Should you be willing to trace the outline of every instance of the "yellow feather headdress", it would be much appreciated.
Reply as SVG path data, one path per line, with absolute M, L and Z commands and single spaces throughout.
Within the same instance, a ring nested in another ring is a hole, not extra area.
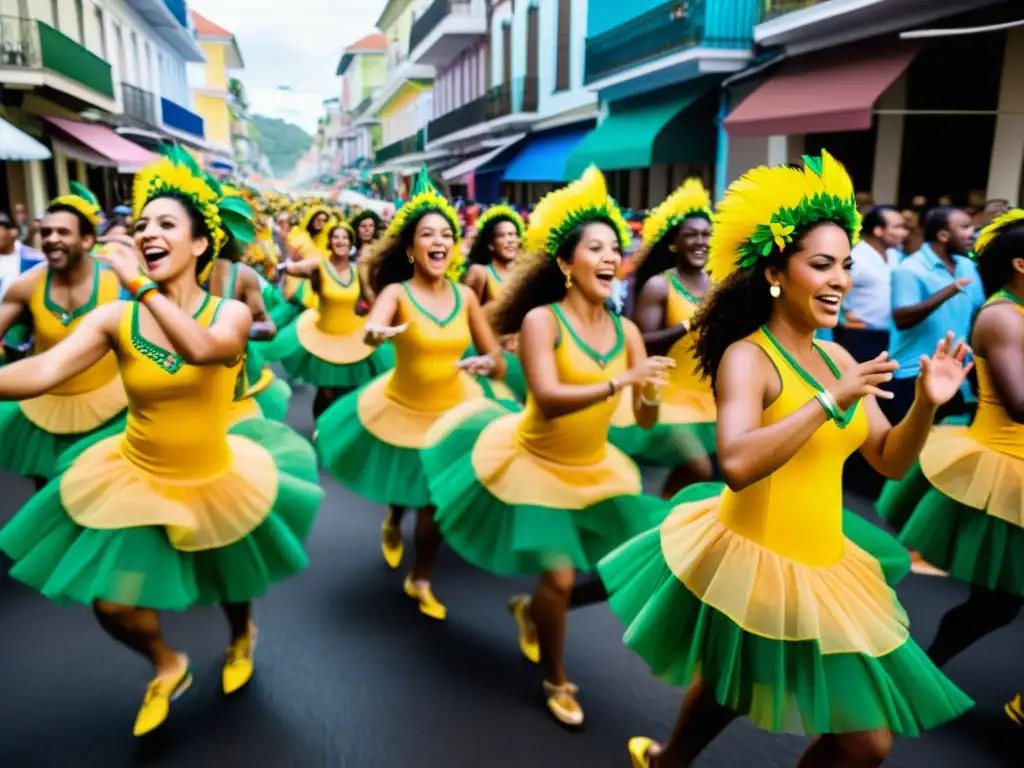
M 710 222 L 712 218 L 710 195 L 699 178 L 691 178 L 686 181 L 649 214 L 644 221 L 642 229 L 642 246 L 632 259 L 634 269 L 638 269 L 655 246 L 675 227 L 683 221 L 694 216 L 705 218 Z
M 1012 209 L 998 216 L 981 230 L 976 240 L 974 250 L 976 257 L 981 257 L 986 249 L 1005 229 L 1014 224 L 1024 224 L 1024 210 L 1018 209 Z
M 708 268 L 711 278 L 717 282 L 723 280 L 738 268 L 753 269 L 759 262 L 775 253 L 781 253 L 793 240 L 794 234 L 817 222 L 831 221 L 844 228 L 854 245 L 859 239 L 861 220 L 854 195 L 853 183 L 846 169 L 825 150 L 820 158 L 804 156 L 804 169 L 781 166 L 754 168 L 732 183 L 718 206 L 713 223 Z
M 626 248 L 631 240 L 631 232 L 616 202 L 608 193 L 604 177 L 596 167 L 590 166 L 578 180 L 543 197 L 537 204 L 531 214 L 525 238 L 525 245 L 528 252 L 545 253 L 553 259 L 568 235 L 579 226 L 594 222 L 608 223 L 615 231 L 622 248 Z
M 386 230 L 379 248 L 382 252 L 390 251 L 398 243 L 405 228 L 428 212 L 438 213 L 447 220 L 453 232 L 454 242 L 446 272 L 449 278 L 455 281 L 461 280 L 465 267 L 465 258 L 462 249 L 461 229 L 459 217 L 452 204 L 431 184 L 424 167 L 421 171 L 414 188 L 412 197 L 399 208 Z
M 306 230 L 308 226 L 317 215 L 321 213 L 325 214 L 329 221 L 332 217 L 332 212 L 327 206 L 321 203 L 315 203 L 308 208 L 302 216 L 298 224 L 299 228 Z
M 501 221 L 509 221 L 515 226 L 520 238 L 522 238 L 526 230 L 526 226 L 520 215 L 510 206 L 503 204 L 495 204 L 486 210 L 478 219 L 476 223 L 476 229 L 478 233 L 484 231 L 486 227 L 497 223 Z
M 102 208 L 94 194 L 89 189 L 74 181 L 70 181 L 71 194 L 59 196 L 51 201 L 48 208 L 52 208 L 56 206 L 69 206 L 84 217 L 92 226 L 94 230 L 98 230 L 102 220 Z

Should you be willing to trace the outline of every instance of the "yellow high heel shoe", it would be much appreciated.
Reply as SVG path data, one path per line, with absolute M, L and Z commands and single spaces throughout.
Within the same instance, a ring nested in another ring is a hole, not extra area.
M 404 553 L 404 544 L 400 526 L 392 524 L 390 519 L 386 519 L 382 527 L 381 538 L 381 546 L 383 556 L 387 564 L 392 570 L 396 570 L 400 566 Z
M 418 601 L 420 612 L 431 618 L 441 621 L 446 620 L 446 607 L 436 599 L 432 592 L 430 584 L 425 582 L 415 583 L 409 575 L 404 582 L 404 590 L 406 595 Z
M 651 747 L 655 745 L 654 740 L 646 737 L 634 737 L 629 740 L 628 745 L 628 749 L 632 764 L 632 768 L 650 768 L 651 764 L 649 755 Z
M 583 710 L 576 698 L 578 687 L 570 681 L 557 686 L 545 680 L 543 686 L 547 699 L 547 706 L 556 719 L 567 726 L 576 727 L 582 725 L 584 718 Z
M 247 634 L 237 639 L 228 649 L 224 666 L 222 670 L 222 687 L 224 694 L 229 695 L 236 692 L 248 684 L 254 672 L 254 655 L 257 638 L 257 631 L 255 625 L 251 625 Z
M 517 625 L 518 633 L 518 642 L 521 652 L 526 659 L 535 664 L 540 662 L 540 653 L 539 644 L 536 633 L 536 628 L 530 616 L 531 597 L 527 595 L 519 595 L 511 598 L 508 604 L 508 608 Z
M 1021 694 L 1017 694 L 1011 701 L 1004 705 L 1004 710 L 1008 717 L 1018 726 L 1024 727 L 1024 705 Z
M 166 721 L 169 715 L 171 702 L 176 700 L 189 689 L 193 681 L 193 675 L 186 656 L 180 670 L 172 675 L 156 677 L 148 684 L 143 702 L 138 712 L 133 731 L 134 736 L 139 737 L 154 731 Z

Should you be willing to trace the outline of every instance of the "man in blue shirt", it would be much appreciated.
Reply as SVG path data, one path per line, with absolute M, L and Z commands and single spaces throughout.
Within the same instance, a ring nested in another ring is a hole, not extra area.
M 923 221 L 924 244 L 918 252 L 908 257 L 893 270 L 891 287 L 893 312 L 889 354 L 900 366 L 888 388 L 896 395 L 892 400 L 879 400 L 883 410 L 894 425 L 903 418 L 913 401 L 920 357 L 933 355 L 937 342 L 951 331 L 957 340 L 967 340 L 975 313 L 985 300 L 977 268 L 969 256 L 974 238 L 974 227 L 970 216 L 964 211 L 948 206 L 930 210 Z M 965 382 L 965 389 L 939 413 L 939 418 L 966 411 L 966 399 L 974 400 Z

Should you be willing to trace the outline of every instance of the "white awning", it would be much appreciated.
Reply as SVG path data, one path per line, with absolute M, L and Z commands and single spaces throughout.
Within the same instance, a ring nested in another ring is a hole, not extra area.
M 442 176 L 445 181 L 453 181 L 475 171 L 493 159 L 508 147 L 513 142 L 509 142 L 482 154 L 467 159 L 443 172 Z M 522 137 L 518 137 L 514 140 L 518 141 Z
M 6 121 L 0 117 L 0 160 L 9 161 L 40 161 L 50 159 L 52 154 L 43 144 Z

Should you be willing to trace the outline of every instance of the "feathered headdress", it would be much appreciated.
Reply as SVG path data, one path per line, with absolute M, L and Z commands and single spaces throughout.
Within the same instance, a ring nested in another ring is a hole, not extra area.
M 642 227 L 642 247 L 632 259 L 632 264 L 634 271 L 644 262 L 652 249 L 675 227 L 685 220 L 692 217 L 701 217 L 711 221 L 712 217 L 710 196 L 699 178 L 689 178 L 647 216 Z
M 477 232 L 483 232 L 486 228 L 502 221 L 509 221 L 515 226 L 520 239 L 525 235 L 526 226 L 520 215 L 510 206 L 503 204 L 495 204 L 486 210 L 478 219 L 476 223 Z
M 720 203 L 714 218 L 708 267 L 711 278 L 717 282 L 723 280 L 738 268 L 749 270 L 774 253 L 781 253 L 792 241 L 795 233 L 819 222 L 831 221 L 843 228 L 854 244 L 859 240 L 861 217 L 857 208 L 852 181 L 846 169 L 827 152 L 823 151 L 820 158 L 804 156 L 805 167 L 801 169 L 781 166 L 754 168 L 732 183 Z
M 1024 224 L 1024 210 L 1018 209 L 1012 209 L 998 216 L 981 230 L 975 242 L 974 253 L 976 258 L 980 258 L 991 243 L 1001 234 L 1012 225 L 1019 224 Z
M 212 257 L 199 281 L 204 282 L 214 261 L 230 237 L 243 246 L 252 242 L 254 235 L 253 211 L 247 202 L 233 190 L 202 171 L 188 152 L 176 146 L 165 148 L 165 155 L 158 160 L 144 167 L 136 174 L 133 189 L 133 216 L 138 220 L 144 207 L 152 200 L 164 195 L 175 195 L 188 201 L 201 216 L 212 239 Z
M 608 193 L 604 177 L 596 167 L 590 166 L 579 179 L 562 188 L 548 194 L 539 201 L 531 214 L 525 238 L 527 252 L 544 253 L 553 259 L 568 235 L 579 226 L 594 222 L 608 223 L 615 231 L 622 248 L 626 248 L 631 240 L 631 232 L 617 204 Z
M 332 211 L 325 204 L 317 202 L 311 205 L 302 216 L 298 225 L 300 229 L 307 230 L 309 225 L 318 214 L 325 214 L 329 221 L 332 217 Z
M 428 175 L 424 164 L 413 188 L 410 198 L 396 213 L 386 230 L 379 248 L 382 253 L 389 252 L 397 245 L 405 228 L 424 214 L 432 212 L 442 215 L 448 222 L 453 232 L 454 242 L 446 272 L 450 279 L 458 281 L 464 270 L 464 257 L 462 250 L 461 230 L 458 214 L 445 197 L 435 188 Z
M 95 231 L 100 227 L 102 219 L 102 208 L 97 198 L 89 189 L 75 181 L 70 181 L 71 194 L 59 196 L 50 202 L 49 208 L 60 205 L 71 207 L 85 218 L 92 226 Z

